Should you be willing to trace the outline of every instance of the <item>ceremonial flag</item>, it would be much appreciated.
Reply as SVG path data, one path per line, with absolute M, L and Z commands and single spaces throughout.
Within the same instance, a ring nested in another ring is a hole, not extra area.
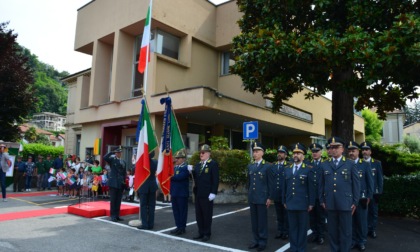
M 165 110 L 164 114 L 162 135 L 159 155 L 157 172 L 158 178 L 162 191 L 164 195 L 168 195 L 170 191 L 170 178 L 174 175 L 173 154 L 180 150 L 185 148 L 176 119 L 172 109 L 171 102 L 171 97 L 161 99 L 161 104 L 165 104 Z
M 139 56 L 138 70 L 140 73 L 144 73 L 147 64 L 150 59 L 150 54 L 149 56 L 150 51 L 150 47 L 151 29 L 151 18 L 152 0 L 150 0 L 150 1 L 145 21 L 145 24 L 143 33 L 141 46 Z
M 153 151 L 157 146 L 157 142 L 154 131 L 151 123 L 150 118 L 145 97 L 141 102 L 142 106 L 137 128 L 136 137 L 138 144 L 137 152 L 136 157 L 135 169 L 134 188 L 137 191 L 139 188 L 150 175 L 150 166 L 149 153 Z

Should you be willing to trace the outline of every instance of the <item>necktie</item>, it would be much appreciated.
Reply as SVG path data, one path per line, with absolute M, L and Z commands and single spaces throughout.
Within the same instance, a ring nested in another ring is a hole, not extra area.
M 298 170 L 298 166 L 295 166 L 293 174 L 295 175 Z
M 338 164 L 338 160 L 336 158 L 334 161 L 335 166 L 339 165 Z
M 203 171 L 205 164 L 204 166 L 204 162 L 201 162 L 201 166 L 200 173 Z

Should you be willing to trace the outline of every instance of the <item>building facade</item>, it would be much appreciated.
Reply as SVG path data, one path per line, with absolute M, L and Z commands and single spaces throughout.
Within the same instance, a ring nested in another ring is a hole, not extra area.
M 323 97 L 305 101 L 304 95 L 308 90 L 297 94 L 285 104 L 278 113 L 271 113 L 271 104 L 259 94 L 244 92 L 240 77 L 229 73 L 229 66 L 234 62 L 229 52 L 232 38 L 240 32 L 236 22 L 241 16 L 234 0 L 217 6 L 205 0 L 154 0 L 152 12 L 152 50 L 147 75 L 147 82 L 143 83 L 143 75 L 138 73 L 137 68 L 140 44 L 149 0 L 128 0 L 122 1 L 102 0 L 92 1 L 78 10 L 77 24 L 75 38 L 75 50 L 92 56 L 92 67 L 64 78 L 69 90 L 67 111 L 66 152 L 70 154 L 78 154 L 83 158 L 86 152 L 92 150 L 95 139 L 101 138 L 101 155 L 114 146 L 121 145 L 126 148 L 125 157 L 131 160 L 132 147 L 136 146 L 135 142 L 136 128 L 140 110 L 142 96 L 146 96 L 154 128 L 159 139 L 162 129 L 164 106 L 160 104 L 160 99 L 170 95 L 180 128 L 189 154 L 199 149 L 200 144 L 209 143 L 210 136 L 227 136 L 231 148 L 246 149 L 248 143 L 243 141 L 243 122 L 259 121 L 259 140 L 269 148 L 275 148 L 279 144 L 290 144 L 297 141 L 307 144 L 316 141 L 322 141 L 331 135 L 331 101 Z M 364 141 L 364 122 L 362 117 L 355 115 L 355 141 Z
M 45 130 L 60 131 L 64 131 L 65 129 L 64 124 L 65 126 L 66 120 L 66 116 L 63 116 L 55 113 L 45 112 L 41 112 L 43 113 L 38 113 L 33 115 L 33 117 L 29 123 L 33 124 L 40 128 Z

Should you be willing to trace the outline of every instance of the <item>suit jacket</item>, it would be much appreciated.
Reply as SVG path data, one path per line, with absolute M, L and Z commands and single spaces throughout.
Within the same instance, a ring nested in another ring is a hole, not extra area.
M 308 164 L 312 166 L 312 168 L 309 174 L 309 179 L 311 180 L 311 184 L 312 188 L 311 189 L 314 193 L 315 200 L 319 200 L 319 186 L 320 178 L 322 174 L 322 170 L 321 166 L 322 160 L 319 161 L 319 164 L 313 160 Z
M 372 175 L 373 176 L 374 188 L 373 194 L 382 194 L 383 192 L 383 172 L 381 162 L 378 160 L 374 160 L 372 157 L 369 162 L 370 164 Z
M 142 194 L 151 193 L 155 193 L 158 188 L 156 177 L 157 166 L 157 162 L 155 159 L 151 159 L 150 157 L 150 174 L 143 184 L 142 184 L 138 190 L 138 193 Z
M 373 197 L 374 185 L 373 178 L 370 167 L 370 163 L 366 162 L 365 162 L 361 159 L 360 158 L 356 164 L 357 169 L 360 180 L 360 199 L 370 198 L 371 200 Z
M 354 161 L 348 160 L 343 156 L 337 166 L 333 163 L 333 158 L 320 164 L 323 170 L 320 180 L 319 189 L 319 193 L 320 203 L 325 203 L 327 210 L 350 211 L 353 204 L 357 206 L 360 194 L 360 181 L 357 169 Z
M 219 167 L 217 162 L 211 159 L 208 159 L 202 168 L 201 162 L 197 163 L 194 167 L 193 171 L 192 171 L 194 178 L 195 185 L 194 186 L 193 191 L 196 197 L 204 198 L 208 197 L 210 193 L 217 194 L 219 182 Z
M 108 183 L 109 187 L 120 189 L 123 189 L 125 186 L 126 168 L 126 164 L 124 160 L 116 158 L 116 157 L 113 152 L 109 152 L 104 156 L 104 160 L 110 165 L 110 171 L 108 175 Z
M 270 168 L 271 184 L 271 188 L 272 192 L 270 194 L 273 200 L 276 201 L 280 202 L 282 201 L 282 197 L 284 185 L 284 173 L 285 167 L 290 165 L 291 164 L 286 161 L 284 161 L 283 165 L 278 162 L 274 163 Z
M 4 173 L 7 173 L 9 169 L 10 168 L 8 163 L 7 162 L 9 159 L 10 158 L 8 153 L 6 152 L 0 154 L 1 156 L 0 160 L 1 166 L 2 169 Z
M 302 163 L 301 168 L 293 174 L 295 164 L 292 164 L 285 168 L 285 179 L 283 195 L 283 203 L 287 205 L 287 210 L 307 210 L 310 205 L 314 207 L 315 199 L 315 195 L 313 190 L 313 181 L 309 179 L 312 168 L 309 164 Z
M 271 173 L 272 164 L 269 163 L 264 160 L 262 160 L 258 167 L 256 163 L 249 164 L 247 169 L 248 169 L 249 182 L 248 199 L 249 204 L 266 204 L 267 199 L 272 199 L 271 195 L 272 191 L 271 186 L 272 186 Z
M 174 168 L 174 174 L 171 178 L 170 189 L 170 193 L 172 197 L 188 197 L 189 195 L 189 172 L 187 168 L 187 164 L 185 163 L 180 164 L 182 165 L 176 166 Z

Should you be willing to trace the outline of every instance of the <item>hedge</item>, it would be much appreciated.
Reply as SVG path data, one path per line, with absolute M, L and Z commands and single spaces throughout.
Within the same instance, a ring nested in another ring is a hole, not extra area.
M 57 147 L 44 145 L 42 144 L 32 143 L 30 144 L 24 144 L 23 146 L 23 150 L 21 154 L 23 156 L 23 160 L 27 160 L 27 157 L 30 155 L 34 157 L 33 161 L 36 162 L 39 155 L 43 156 L 45 158 L 49 153 L 52 157 L 52 159 L 56 158 L 60 154 L 64 154 L 64 147 L 62 146 Z
M 420 173 L 410 175 L 397 175 L 384 179 L 384 192 L 380 199 L 379 204 L 379 208 L 382 213 L 401 216 L 409 217 L 420 218 L 420 199 L 419 195 L 420 189 Z
M 394 175 L 407 175 L 411 174 L 415 172 L 420 172 L 420 153 L 410 153 L 409 150 L 399 143 L 395 145 L 389 145 L 383 146 L 377 145 L 373 145 L 372 150 L 372 156 L 376 159 L 381 160 L 382 164 L 384 175 L 390 177 Z

